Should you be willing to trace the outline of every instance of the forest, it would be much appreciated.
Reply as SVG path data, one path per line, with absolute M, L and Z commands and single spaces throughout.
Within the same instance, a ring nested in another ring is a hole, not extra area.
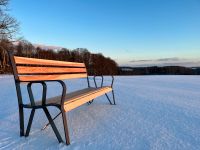
M 45 49 L 40 47 L 36 47 L 32 44 L 29 42 L 25 40 L 17 42 L 17 44 L 14 44 L 8 40 L 1 40 L 0 43 L 0 50 L 1 48 L 0 55 L 0 73 L 11 73 L 11 69 L 9 63 L 6 50 L 13 50 L 14 55 L 17 56 L 35 58 L 43 59 L 56 60 L 63 61 L 80 62 L 85 63 L 89 75 L 114 75 L 118 74 L 118 66 L 116 62 L 110 58 L 109 57 L 105 57 L 104 55 L 100 53 L 96 54 L 92 53 L 88 50 L 84 48 L 79 48 L 72 50 L 66 49 L 68 48 L 63 48 L 59 50 L 49 49 Z

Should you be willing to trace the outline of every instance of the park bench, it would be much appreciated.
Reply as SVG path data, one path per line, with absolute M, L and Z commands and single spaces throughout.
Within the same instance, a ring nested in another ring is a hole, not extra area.
M 91 86 L 90 79 L 88 76 L 86 68 L 84 63 L 69 62 L 40 59 L 31 58 L 14 56 L 12 51 L 8 51 L 9 58 L 12 68 L 15 82 L 18 101 L 19 114 L 20 132 L 20 136 L 28 137 L 31 128 L 32 122 L 34 115 L 36 109 L 43 109 L 44 112 L 49 122 L 45 127 L 50 124 L 59 142 L 63 142 L 62 138 L 58 130 L 55 125 L 54 120 L 57 117 L 62 114 L 63 125 L 64 129 L 66 145 L 70 145 L 70 141 L 66 115 L 66 113 L 86 103 L 90 104 L 96 98 L 102 95 L 106 95 L 108 100 L 111 105 L 115 105 L 115 99 L 114 95 L 113 86 L 114 77 L 112 76 L 111 84 L 108 86 L 103 85 L 104 79 L 101 75 L 101 85 L 97 85 L 96 76 L 93 77 L 94 81 L 94 87 Z M 71 79 L 77 79 L 80 78 L 85 78 L 87 87 L 67 94 L 67 88 L 65 82 L 62 80 Z M 47 98 L 47 82 L 57 82 L 61 85 L 62 89 L 61 93 L 54 97 Z M 42 92 L 41 90 L 42 97 L 40 101 L 35 101 L 32 89 L 32 85 L 40 83 L 42 87 Z M 22 97 L 21 88 L 22 83 L 26 84 L 30 102 L 31 103 L 25 104 L 23 103 L 24 101 Z M 29 120 L 27 126 L 26 133 L 24 130 L 24 108 L 31 109 Z M 52 118 L 48 110 L 49 106 L 54 106 L 59 109 L 59 114 Z M 112 96 L 112 101 L 108 94 L 106 93 L 111 92 Z

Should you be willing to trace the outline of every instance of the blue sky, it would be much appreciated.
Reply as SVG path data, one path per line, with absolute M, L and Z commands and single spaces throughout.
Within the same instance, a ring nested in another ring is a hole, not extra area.
M 92 52 L 96 53 L 99 52 L 116 60 L 119 65 L 142 66 L 157 64 L 157 65 L 168 64 L 176 65 L 176 64 L 188 66 L 200 65 L 200 0 L 115 0 L 60 0 L 56 1 L 50 0 L 31 1 L 25 0 L 11 0 L 10 2 L 11 14 L 20 22 L 21 28 L 21 34 L 28 40 L 33 43 L 58 46 L 64 47 L 72 49 L 77 48 L 87 48 Z

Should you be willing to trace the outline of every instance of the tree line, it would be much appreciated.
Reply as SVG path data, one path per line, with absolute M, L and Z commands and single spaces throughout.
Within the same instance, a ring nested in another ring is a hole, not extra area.
M 119 67 L 119 75 L 200 75 L 200 67 L 191 67 L 193 68 L 178 66 L 165 66 L 161 67 L 155 66 L 151 66 L 153 67 Z
M 110 58 L 109 57 L 105 57 L 104 55 L 100 53 L 96 54 L 90 52 L 88 49 L 84 48 L 79 48 L 72 50 L 65 48 L 63 48 L 59 50 L 49 49 L 45 49 L 40 47 L 36 47 L 32 44 L 29 42 L 25 40 L 21 41 L 16 44 L 14 44 L 8 40 L 0 40 L 0 45 L 1 49 L 0 54 L 0 73 L 10 73 L 11 71 L 7 54 L 5 50 L 13 50 L 13 52 L 15 56 L 19 56 L 26 57 L 43 59 L 58 60 L 63 61 L 78 62 L 85 63 L 89 75 L 116 75 L 118 72 L 118 66 L 116 62 Z

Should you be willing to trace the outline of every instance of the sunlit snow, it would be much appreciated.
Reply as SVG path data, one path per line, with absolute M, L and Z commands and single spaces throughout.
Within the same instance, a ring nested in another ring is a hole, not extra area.
M 12 76 L 0 76 L 0 149 L 73 149 L 80 150 L 84 149 L 99 150 L 107 149 L 114 150 L 128 149 L 135 150 L 147 149 L 190 150 L 195 150 L 200 149 L 200 76 L 131 76 L 115 77 L 115 82 L 114 86 L 117 106 L 110 106 L 105 96 L 98 98 L 90 105 L 84 105 L 67 113 L 71 141 L 71 145 L 67 147 L 64 143 L 59 144 L 50 126 L 45 130 L 41 132 L 41 128 L 48 122 L 43 111 L 37 109 L 34 119 L 29 137 L 25 138 L 19 136 L 18 107 L 14 81 Z M 86 87 L 87 85 L 85 80 L 82 79 L 66 81 L 68 88 L 68 92 Z M 50 83 L 48 89 L 48 97 L 58 95 L 61 90 L 59 85 L 55 83 Z M 57 127 L 64 138 L 61 116 L 55 120 Z M 35 98 L 39 100 L 41 88 L 40 85 L 35 85 L 34 89 Z M 22 92 L 24 97 L 24 101 L 27 102 L 27 90 L 25 86 L 22 86 Z M 50 113 L 54 116 L 59 112 L 56 108 L 50 108 Z M 27 124 L 27 120 L 29 116 L 30 110 L 25 110 L 25 127 Z M 110 78 L 106 77 L 105 81 L 108 86 Z

